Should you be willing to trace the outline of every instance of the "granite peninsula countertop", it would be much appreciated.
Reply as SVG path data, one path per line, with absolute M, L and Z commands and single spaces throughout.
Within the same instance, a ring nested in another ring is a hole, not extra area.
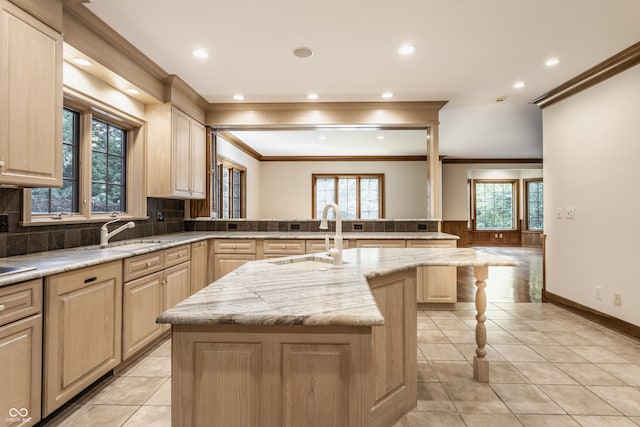
M 422 266 L 515 266 L 518 262 L 509 257 L 490 254 L 466 248 L 410 249 L 406 248 L 364 248 L 343 250 L 344 268 L 335 270 L 330 264 L 322 263 L 328 259 L 322 255 L 313 254 L 250 262 L 238 268 L 160 315 L 156 321 L 163 323 L 198 325 L 217 324 L 267 325 L 326 325 L 371 326 L 382 325 L 384 320 L 370 291 L 367 279 Z M 301 269 L 296 265 L 305 262 L 309 263 L 316 262 L 314 269 Z
M 0 287 L 9 285 L 24 281 L 82 268 L 181 245 L 209 239 L 323 239 L 327 232 L 284 232 L 210 231 L 194 232 L 196 231 L 151 236 L 123 241 L 112 242 L 116 245 L 122 245 L 128 242 L 152 242 L 157 243 L 148 247 L 133 249 L 125 249 L 114 246 L 106 250 L 100 249 L 98 245 L 88 246 L 0 258 L 0 266 L 12 266 L 28 268 L 28 271 L 0 276 Z M 346 232 L 342 234 L 345 239 L 428 239 L 458 239 L 457 235 L 435 232 Z M 332 238 L 333 233 L 329 233 Z

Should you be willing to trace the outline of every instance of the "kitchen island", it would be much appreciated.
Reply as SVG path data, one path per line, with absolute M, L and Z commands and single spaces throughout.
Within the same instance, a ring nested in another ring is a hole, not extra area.
M 343 252 L 344 268 L 336 269 L 322 255 L 309 255 L 250 262 L 210 285 L 161 315 L 157 321 L 172 324 L 172 425 L 177 426 L 217 426 L 228 425 L 301 426 L 339 425 L 350 426 L 389 426 L 416 405 L 416 268 L 423 266 L 473 266 L 477 289 L 476 298 L 477 318 L 474 376 L 478 381 L 488 381 L 489 366 L 486 359 L 485 298 L 484 288 L 489 266 L 514 266 L 515 260 L 470 249 L 386 249 L 350 249 Z

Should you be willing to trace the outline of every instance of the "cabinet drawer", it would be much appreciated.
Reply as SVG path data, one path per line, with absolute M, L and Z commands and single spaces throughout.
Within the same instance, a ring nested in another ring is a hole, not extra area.
M 434 239 L 427 240 L 407 240 L 407 247 L 412 248 L 456 248 L 456 240 L 452 239 L 443 240 L 439 239 L 438 240 Z
M 255 240 L 226 240 L 214 240 L 214 253 L 248 253 L 255 254 L 256 250 L 256 244 Z
M 160 270 L 164 267 L 164 251 L 157 251 L 155 252 L 124 259 L 124 267 L 123 280 L 126 282 Z
M 0 288 L 0 327 L 14 321 L 42 312 L 42 279 L 37 279 Z
M 317 253 L 326 252 L 325 244 L 325 240 L 324 239 L 320 240 L 306 240 L 306 249 L 305 253 L 309 254 L 313 253 Z M 343 240 L 343 249 L 349 249 L 349 240 Z M 330 239 L 329 246 L 333 248 L 334 242 L 333 244 L 333 239 Z
M 296 255 L 305 253 L 305 240 L 264 240 L 263 245 L 263 251 L 265 255 Z
M 184 245 L 168 249 L 165 250 L 164 259 L 164 266 L 168 267 L 179 264 L 186 261 L 190 261 L 191 252 L 191 248 L 189 244 Z
M 402 248 L 406 247 L 405 240 L 379 239 L 377 240 L 373 239 L 369 239 L 365 240 L 357 240 L 356 245 L 357 248 Z

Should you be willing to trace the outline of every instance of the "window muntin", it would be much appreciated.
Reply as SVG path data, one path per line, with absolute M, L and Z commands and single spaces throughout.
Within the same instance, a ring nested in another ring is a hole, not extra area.
M 127 137 L 126 130 L 99 119 L 93 118 L 92 123 L 92 133 L 91 138 L 92 142 L 91 195 L 91 211 L 97 213 L 126 212 L 126 151 Z
M 219 184 L 218 193 L 220 196 L 220 200 L 218 204 L 220 208 L 219 217 L 224 219 L 235 218 L 243 218 L 246 216 L 245 209 L 245 179 L 246 169 L 243 167 L 224 160 L 222 160 L 217 166 L 217 174 L 220 178 L 218 184 Z
M 338 175 L 314 174 L 312 178 L 313 198 L 313 218 L 321 218 L 323 209 L 326 204 L 332 202 L 338 204 L 343 219 L 378 219 L 383 217 L 383 191 L 383 175 L 367 175 L 345 174 Z M 333 217 L 333 211 L 329 211 L 329 217 Z
M 544 219 L 543 198 L 544 190 L 543 181 L 540 179 L 529 179 L 525 181 L 525 189 L 526 227 L 528 230 L 537 231 L 542 231 L 544 226 Z
M 78 213 L 79 187 L 79 156 L 80 134 L 80 120 L 81 116 L 79 112 L 68 108 L 63 108 L 63 123 L 62 127 L 63 137 L 63 165 L 62 188 L 34 188 L 32 191 L 32 213 Z
M 517 228 L 517 180 L 474 180 L 475 226 L 475 230 L 513 230 Z

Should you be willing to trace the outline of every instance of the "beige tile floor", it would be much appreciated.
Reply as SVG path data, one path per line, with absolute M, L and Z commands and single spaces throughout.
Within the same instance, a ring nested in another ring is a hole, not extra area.
M 564 426 L 607 427 L 640 426 L 640 341 L 614 332 L 551 304 L 529 303 L 496 303 L 487 305 L 488 355 L 491 364 L 489 385 L 473 382 L 471 361 L 475 347 L 473 329 L 475 325 L 473 303 L 458 303 L 454 311 L 418 311 L 418 406 L 393 427 L 433 426 L 502 427 L 516 426 L 547 427 Z M 45 425 L 50 426 L 108 426 L 170 426 L 170 341 L 167 340 L 126 370 L 105 379 Z

